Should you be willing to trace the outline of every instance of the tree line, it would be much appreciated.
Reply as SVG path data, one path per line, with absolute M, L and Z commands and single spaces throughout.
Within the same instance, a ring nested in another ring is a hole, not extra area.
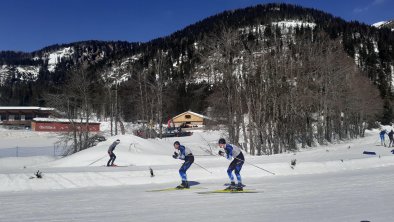
M 145 43 L 105 42 L 92 41 L 51 47 L 31 55 L 20 53 L 7 53 L 2 63 L 16 62 L 15 57 L 32 58 L 34 54 L 46 52 L 64 46 L 76 47 L 73 57 L 58 64 L 54 73 L 49 72 L 42 63 L 36 83 L 9 78 L 0 89 L 0 102 L 4 105 L 49 105 L 47 94 L 59 95 L 77 91 L 67 89 L 76 84 L 85 83 L 86 100 L 62 99 L 61 101 L 74 101 L 72 116 L 86 116 L 81 107 L 89 106 L 90 112 L 100 118 L 108 118 L 114 123 L 126 121 L 146 120 L 160 125 L 170 117 L 189 109 L 203 113 L 210 108 L 212 115 L 227 126 L 230 140 L 235 143 L 239 143 L 255 154 L 271 154 L 308 146 L 337 140 L 362 136 L 369 120 L 378 119 L 385 123 L 392 121 L 392 90 L 390 69 L 394 60 L 394 34 L 386 29 L 381 30 L 355 22 L 349 22 L 320 11 L 286 4 L 267 4 L 222 13 L 203 20 L 171 35 Z M 316 28 L 306 26 L 294 27 L 289 35 L 282 35 L 280 28 L 269 24 L 273 21 L 288 20 L 315 22 Z M 256 32 L 245 32 L 245 28 L 259 30 Z M 77 81 L 74 75 L 83 77 L 84 81 Z M 115 124 L 113 131 L 117 131 Z
M 250 36 L 243 36 L 237 31 L 225 29 L 221 35 L 210 38 L 207 42 L 207 50 L 206 63 L 213 71 L 215 83 L 214 93 L 209 97 L 217 119 L 224 119 L 227 126 L 229 140 L 242 145 L 252 154 L 273 154 L 340 140 L 356 138 L 364 135 L 364 131 L 382 110 L 382 101 L 377 88 L 371 83 L 366 74 L 357 67 L 353 59 L 344 50 L 338 39 L 331 39 L 324 33 L 305 33 L 289 39 L 276 37 L 272 38 L 266 38 L 261 41 L 250 40 Z

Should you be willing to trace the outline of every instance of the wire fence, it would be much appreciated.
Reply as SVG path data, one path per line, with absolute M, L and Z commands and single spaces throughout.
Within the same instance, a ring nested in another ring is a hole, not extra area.
M 64 148 L 56 145 L 52 145 L 54 146 L 34 147 L 22 147 L 18 146 L 14 147 L 0 149 L 0 158 L 7 157 L 20 157 L 41 156 L 64 156 Z

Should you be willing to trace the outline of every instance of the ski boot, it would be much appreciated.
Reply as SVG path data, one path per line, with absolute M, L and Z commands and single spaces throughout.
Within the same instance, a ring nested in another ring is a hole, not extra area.
M 182 183 L 175 188 L 178 189 L 189 189 L 190 187 L 188 183 L 188 181 L 182 181 Z
M 237 187 L 236 186 L 235 182 L 232 181 L 230 185 L 226 188 L 223 190 L 233 190 Z
M 237 183 L 239 184 L 235 187 L 235 191 L 243 191 L 243 184 L 241 183 Z

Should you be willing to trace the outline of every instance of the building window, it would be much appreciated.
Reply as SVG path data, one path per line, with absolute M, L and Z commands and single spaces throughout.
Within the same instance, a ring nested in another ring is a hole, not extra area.
M 185 115 L 186 120 L 187 119 L 191 119 L 191 115 Z

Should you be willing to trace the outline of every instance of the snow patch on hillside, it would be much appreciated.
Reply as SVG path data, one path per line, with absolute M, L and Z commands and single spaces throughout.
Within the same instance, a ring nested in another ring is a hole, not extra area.
M 125 58 L 119 63 L 121 64 L 114 64 L 110 69 L 101 74 L 103 80 L 109 83 L 109 85 L 113 85 L 128 81 L 131 77 L 131 73 L 130 73 L 129 69 L 133 64 L 134 63 L 140 59 L 141 59 L 142 55 L 141 53 Z
M 372 26 L 379 28 L 383 26 L 389 22 L 387 21 L 383 21 L 379 22 L 372 24 Z
M 266 26 L 264 25 L 260 25 L 256 26 L 248 27 L 241 28 L 239 29 L 241 33 L 245 34 L 252 33 L 264 33 L 264 32 L 266 28 Z
M 40 67 L 36 66 L 20 66 L 16 67 L 16 69 L 22 76 L 21 80 L 29 80 L 22 77 L 25 76 L 30 77 L 28 78 L 35 81 L 36 80 L 37 80 L 39 72 Z
M 394 66 L 392 65 L 390 65 L 391 75 L 391 85 L 392 89 L 391 89 L 393 93 L 394 91 Z
M 284 33 L 288 33 L 291 29 L 304 27 L 304 28 L 308 27 L 312 29 L 316 26 L 316 23 L 302 21 L 300 20 L 283 20 L 285 21 L 272 22 L 273 27 L 274 26 L 279 26 L 277 27 L 281 28 L 282 34 Z
M 13 73 L 13 77 L 22 81 L 26 80 L 35 81 L 37 80 L 39 72 L 40 67 L 38 66 L 17 66 L 4 65 L 0 66 L 0 85 L 4 85 L 5 84 L 5 80 Z
M 358 51 L 359 51 L 356 47 L 355 49 L 355 53 L 354 58 L 355 62 L 359 67 L 360 65 L 360 55 Z
M 393 26 L 394 21 L 382 21 L 380 22 L 379 22 L 372 24 L 373 27 L 380 28 Z M 391 31 L 394 31 L 394 28 L 391 28 Z
M 8 74 L 8 72 L 9 70 L 7 65 L 2 65 L 0 68 L 0 85 L 4 85 L 5 80 Z
M 291 32 L 289 31 L 295 28 L 299 28 L 304 27 L 304 28 L 308 27 L 312 29 L 316 26 L 316 23 L 303 21 L 299 20 L 283 20 L 285 21 L 272 22 L 271 24 L 272 26 L 276 26 L 280 28 L 282 34 L 287 34 Z M 265 31 L 267 27 L 267 25 L 260 25 L 256 26 L 248 27 L 241 28 L 239 29 L 241 33 L 247 34 L 250 33 L 259 33 L 263 34 Z
M 48 58 L 48 71 L 53 72 L 54 72 L 57 64 L 64 58 L 70 58 L 74 53 L 74 48 L 72 47 L 67 47 L 56 51 L 49 54 L 47 58 Z

